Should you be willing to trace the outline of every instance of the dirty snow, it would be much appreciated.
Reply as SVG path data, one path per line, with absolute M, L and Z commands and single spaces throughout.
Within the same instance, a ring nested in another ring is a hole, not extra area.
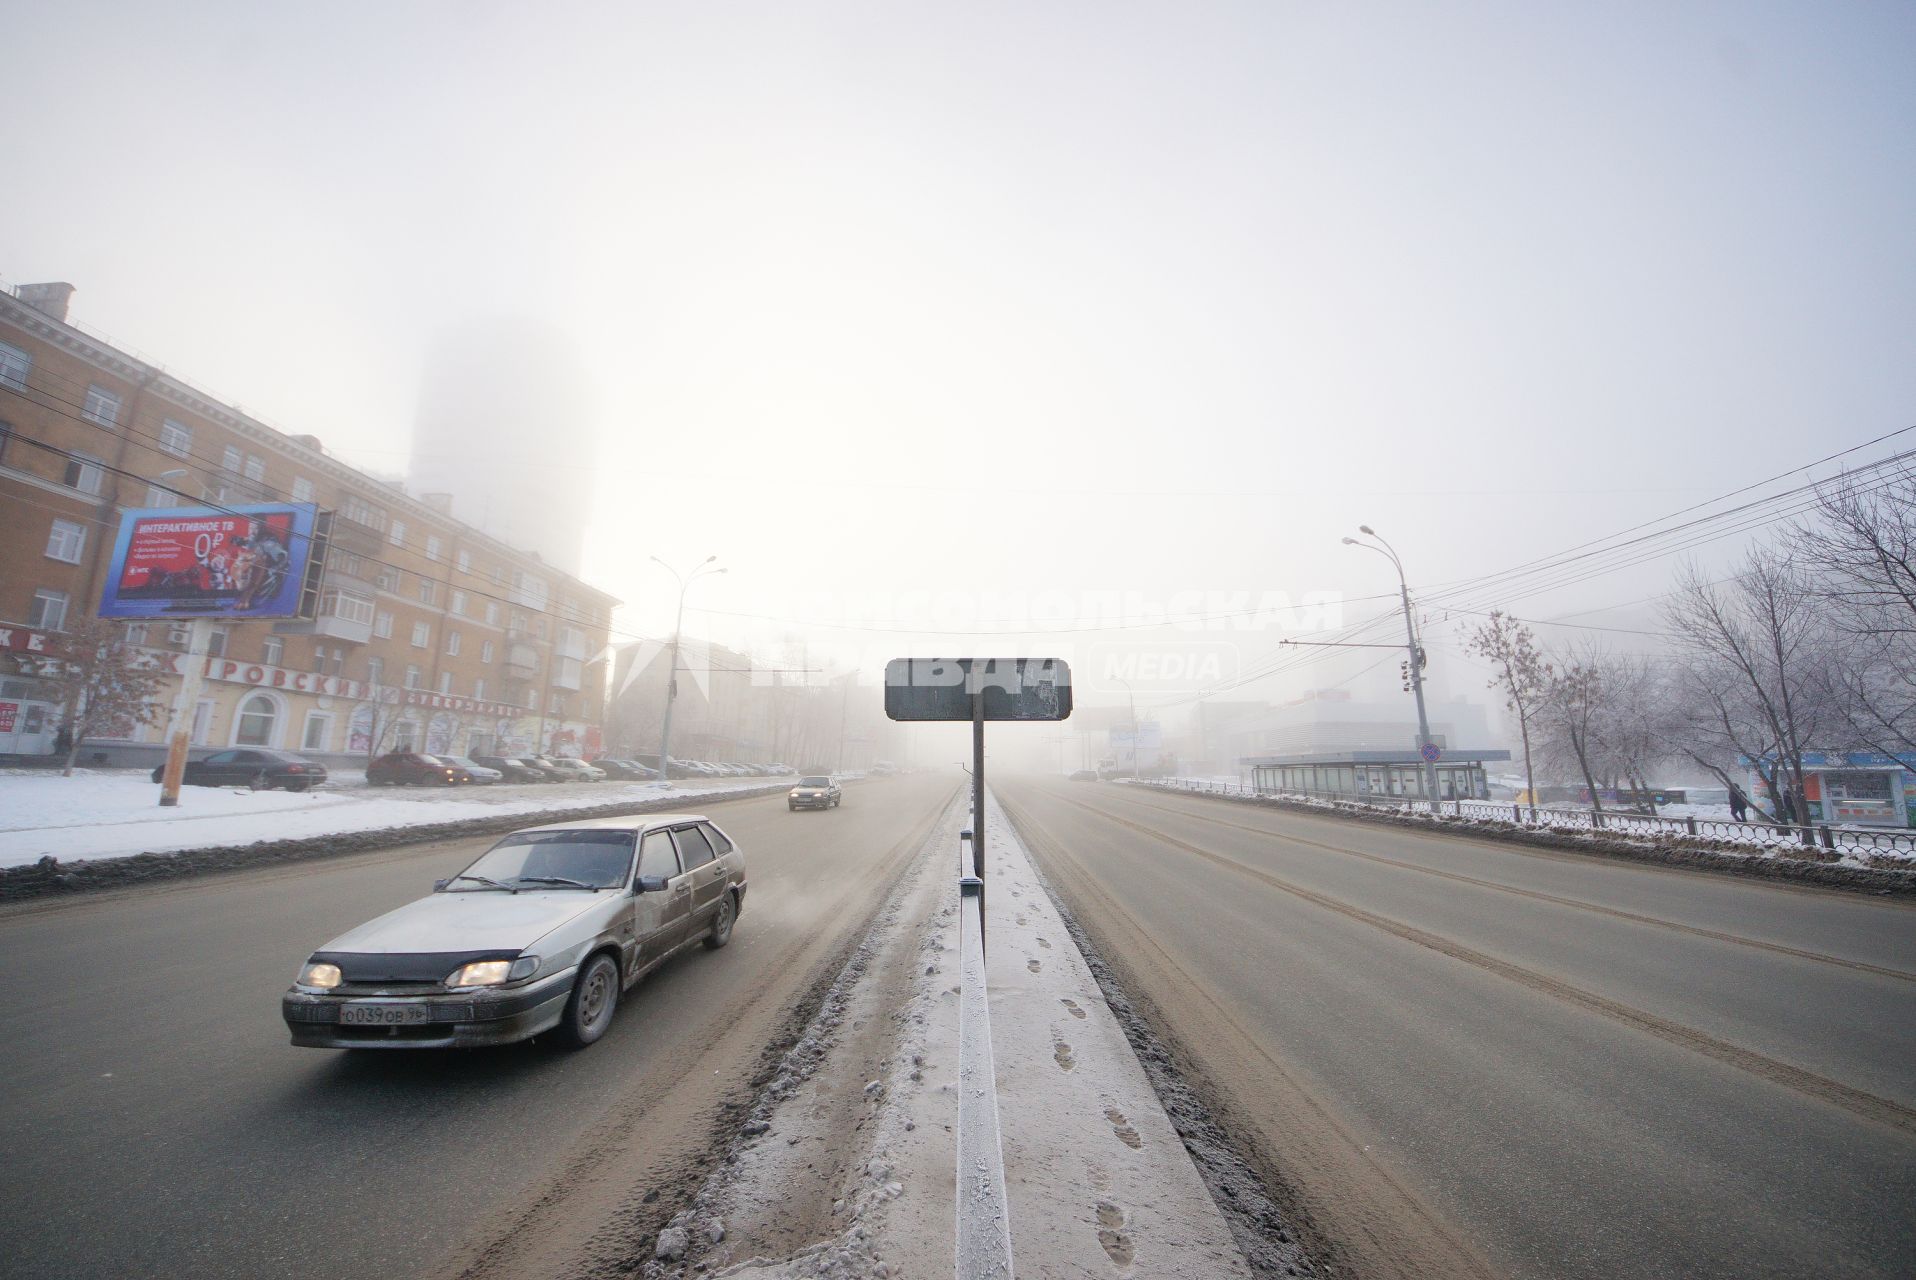
M 530 815 L 622 801 L 653 801 L 669 795 L 693 798 L 776 784 L 775 778 L 663 783 L 621 782 L 503 785 L 450 789 L 368 788 L 357 775 L 336 775 L 323 789 L 302 793 L 202 787 L 183 787 L 177 808 L 158 807 L 159 788 L 145 771 L 78 771 L 72 778 L 38 771 L 0 772 L 0 867 L 27 865 L 49 854 L 63 861 L 121 857 L 142 853 L 243 845 L 263 840 L 295 839 L 495 816 Z

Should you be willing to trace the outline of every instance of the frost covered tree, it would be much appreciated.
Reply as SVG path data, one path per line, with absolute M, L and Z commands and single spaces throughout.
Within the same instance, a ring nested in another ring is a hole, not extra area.
M 1827 694 L 1850 742 L 1890 754 L 1916 753 L 1916 475 L 1905 470 L 1886 483 L 1876 476 L 1847 475 L 1820 490 L 1815 513 L 1789 535 L 1791 549 L 1805 570 L 1812 591 L 1826 617 L 1834 652 L 1824 669 Z
M 1749 758 L 1771 792 L 1777 820 L 1796 823 L 1806 816 L 1800 805 L 1803 753 L 1832 722 L 1824 675 L 1830 655 L 1828 622 L 1802 568 L 1786 554 L 1767 547 L 1750 550 L 1739 570 L 1722 581 L 1708 581 L 1696 565 L 1686 565 L 1664 609 L 1664 618 L 1677 639 L 1685 700 L 1691 702 L 1696 723 L 1680 739 L 1685 753 L 1729 782 L 1720 764 L 1726 754 Z
M 117 623 L 92 617 L 78 622 L 61 635 L 50 658 L 42 665 L 42 675 L 57 700 L 65 704 L 65 723 L 69 740 L 62 776 L 71 776 L 83 742 L 102 732 L 129 732 L 134 726 L 153 722 L 162 712 L 155 699 L 164 677 L 139 650 L 127 642 L 125 629 Z
M 1603 810 L 1600 790 L 1596 776 L 1604 750 L 1600 735 L 1604 709 L 1605 685 L 1602 655 L 1591 650 L 1565 659 L 1550 680 L 1541 708 L 1547 757 L 1560 767 L 1575 767 L 1585 781 L 1594 811 L 1600 816 Z
M 1536 646 L 1533 634 L 1524 623 L 1499 611 L 1492 611 L 1487 620 L 1470 635 L 1469 650 L 1491 663 L 1495 674 L 1487 686 L 1503 693 L 1506 707 L 1517 716 L 1523 754 L 1526 785 L 1534 821 L 1537 795 L 1532 758 L 1531 726 L 1549 692 L 1553 669 Z

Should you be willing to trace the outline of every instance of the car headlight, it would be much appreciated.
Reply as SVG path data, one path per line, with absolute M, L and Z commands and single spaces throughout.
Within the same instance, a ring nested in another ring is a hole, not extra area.
M 469 963 L 454 972 L 446 981 L 447 986 L 453 988 L 479 987 L 497 985 L 531 976 L 539 968 L 540 960 L 536 957 L 525 956 L 514 960 L 492 960 Z
M 335 964 L 323 962 L 308 962 L 301 970 L 297 980 L 297 985 L 321 989 L 331 989 L 341 985 L 343 978 L 340 968 Z

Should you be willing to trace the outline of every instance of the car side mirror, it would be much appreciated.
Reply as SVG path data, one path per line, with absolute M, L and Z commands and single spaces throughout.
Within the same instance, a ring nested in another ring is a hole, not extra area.
M 661 876 L 642 876 L 638 877 L 636 887 L 638 893 L 655 892 L 664 892 L 668 887 L 668 882 L 666 878 Z
M 433 888 L 435 892 L 445 890 L 451 882 L 449 878 L 442 878 L 434 881 Z

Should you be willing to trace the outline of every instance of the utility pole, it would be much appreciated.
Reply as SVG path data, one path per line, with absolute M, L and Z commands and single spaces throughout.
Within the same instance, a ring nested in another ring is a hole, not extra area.
M 1368 525 L 1360 525 L 1360 532 L 1376 540 L 1375 544 L 1346 536 L 1342 540 L 1345 544 L 1369 548 L 1387 556 L 1396 568 L 1400 579 L 1400 594 L 1407 634 L 1408 670 L 1418 718 L 1418 744 L 1426 793 L 1434 811 L 1439 799 L 1438 794 L 1435 762 L 1429 753 L 1432 743 L 1427 716 L 1422 677 L 1423 653 L 1417 640 L 1406 580 L 1400 559 L 1390 545 Z
M 668 678 L 659 757 L 661 780 L 670 783 L 669 750 L 673 710 L 677 689 L 677 680 L 683 612 L 686 592 L 691 582 L 705 573 L 725 573 L 725 568 L 711 569 L 707 567 L 718 557 L 711 555 L 688 575 L 682 575 L 655 555 L 651 559 L 667 569 L 679 583 L 680 590 L 668 663 Z

